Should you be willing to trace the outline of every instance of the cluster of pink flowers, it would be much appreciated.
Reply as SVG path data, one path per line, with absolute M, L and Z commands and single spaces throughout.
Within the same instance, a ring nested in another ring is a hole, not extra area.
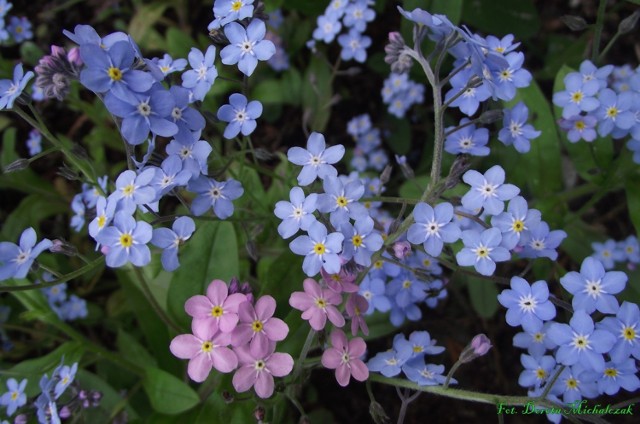
M 234 388 L 239 392 L 245 392 L 254 387 L 256 394 L 262 398 L 269 398 L 274 392 L 274 377 L 284 377 L 293 370 L 293 359 L 289 354 L 275 352 L 276 342 L 284 340 L 289 332 L 288 326 L 281 319 L 273 317 L 277 303 L 273 297 L 266 295 L 254 300 L 252 295 L 238 292 L 230 294 L 227 284 L 221 280 L 213 280 L 208 287 L 206 296 L 198 295 L 191 297 L 185 304 L 185 310 L 192 318 L 192 334 L 177 335 L 171 342 L 170 350 L 176 357 L 189 360 L 187 372 L 190 378 L 197 382 L 204 382 L 213 368 L 224 374 L 236 370 L 232 382 Z
M 369 374 L 368 369 L 361 359 L 366 350 L 366 344 L 362 338 L 356 337 L 349 341 L 343 331 L 339 329 L 346 324 L 345 318 L 338 308 L 343 301 L 343 295 L 347 296 L 345 308 L 347 315 L 351 322 L 351 332 L 354 337 L 360 329 L 364 335 L 368 335 L 368 328 L 362 314 L 368 310 L 368 303 L 366 299 L 357 293 L 359 287 L 354 284 L 355 275 L 349 273 L 343 269 L 337 274 L 329 274 L 322 270 L 322 286 L 315 280 L 309 277 L 303 281 L 304 292 L 293 292 L 288 302 L 293 308 L 303 311 L 302 318 L 309 321 L 311 328 L 316 331 L 324 330 L 328 320 L 335 328 L 330 334 L 331 346 L 322 354 L 322 363 L 324 367 L 335 370 L 336 379 L 341 386 L 347 386 L 351 377 L 359 381 L 365 381 Z

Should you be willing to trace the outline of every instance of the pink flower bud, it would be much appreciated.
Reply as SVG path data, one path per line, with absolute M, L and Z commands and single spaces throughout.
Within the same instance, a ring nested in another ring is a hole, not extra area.
M 393 248 L 394 254 L 398 259 L 402 259 L 409 255 L 411 252 L 411 246 L 409 242 L 407 241 L 400 241 L 395 243 L 394 242 Z
M 479 357 L 485 355 L 489 351 L 492 346 L 490 341 L 485 334 L 477 334 L 472 340 L 469 345 L 466 346 L 460 355 L 459 362 L 464 363 L 470 362 Z
M 69 64 L 70 63 L 79 67 L 83 65 L 83 62 L 80 56 L 79 48 L 75 47 L 69 50 L 67 57 L 68 57 Z

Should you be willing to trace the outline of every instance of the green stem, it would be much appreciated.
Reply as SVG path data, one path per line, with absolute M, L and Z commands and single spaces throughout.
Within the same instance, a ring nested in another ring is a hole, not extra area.
M 596 63 L 601 63 L 604 59 L 609 51 L 619 38 L 621 36 L 620 32 L 616 32 L 616 33 L 611 40 L 607 43 L 605 47 L 599 55 Z
M 605 14 L 606 10 L 607 0 L 600 0 L 598 9 L 597 14 L 597 18 L 595 26 L 595 31 L 593 43 L 592 48 L 592 55 L 591 59 L 593 63 L 598 63 L 600 44 L 601 44 L 602 30 L 603 32 Z
M 140 283 L 143 293 L 158 316 L 165 324 L 179 334 L 183 332 L 179 326 L 173 322 L 158 303 L 155 297 L 151 291 L 149 287 L 145 277 L 140 269 L 140 268 L 133 266 L 134 272 Z
M 461 361 L 457 361 L 451 368 L 449 372 L 446 377 L 445 381 L 443 384 L 443 389 L 447 389 L 454 374 L 457 370 L 462 364 L 462 362 Z
M 299 375 L 303 368 L 304 362 L 310 349 L 315 335 L 315 332 L 312 328 L 309 332 L 305 341 L 299 357 L 295 364 L 294 371 L 293 369 L 292 377 L 294 381 L 299 377 Z
M 70 273 L 63 275 L 59 278 L 50 282 L 47 282 L 35 284 L 12 286 L 4 286 L 0 287 L 0 292 L 16 292 L 50 287 L 64 283 L 80 276 L 94 269 L 104 261 L 104 256 L 101 256 L 83 267 Z

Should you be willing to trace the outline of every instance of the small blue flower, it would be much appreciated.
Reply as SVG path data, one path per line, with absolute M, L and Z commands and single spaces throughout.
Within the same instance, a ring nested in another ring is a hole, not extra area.
M 510 250 L 515 248 L 519 242 L 523 234 L 527 234 L 529 229 L 539 224 L 541 220 L 541 215 L 540 211 L 533 209 L 529 210 L 526 200 L 520 196 L 516 196 L 510 201 L 506 212 L 501 213 L 492 217 L 491 222 L 492 226 L 498 228 L 502 233 L 502 246 Z
M 125 41 L 131 44 L 129 37 L 125 32 L 115 32 L 103 37 L 98 34 L 94 28 L 88 25 L 75 25 L 73 34 L 67 30 L 63 30 L 63 34 L 74 42 L 79 45 L 88 44 L 92 44 L 106 50 L 108 50 L 116 43 L 120 41 Z
M 384 242 L 381 235 L 374 230 L 374 221 L 370 217 L 366 216 L 355 221 L 353 226 L 347 220 L 340 228 L 344 236 L 344 241 L 342 255 L 344 259 L 348 260 L 353 258 L 356 264 L 367 267 L 371 264 L 371 256 L 381 248 Z
M 169 272 L 173 271 L 179 267 L 178 254 L 178 250 L 181 245 L 190 238 L 195 230 L 195 222 L 189 217 L 184 216 L 176 219 L 171 229 L 165 228 L 154 229 L 151 241 L 153 245 L 163 249 L 161 260 L 164 269 Z
M 516 276 L 511 278 L 511 289 L 505 289 L 498 296 L 498 300 L 503 307 L 508 308 L 506 315 L 506 320 L 509 325 L 514 327 L 521 325 L 525 331 L 534 332 L 542 328 L 543 321 L 548 321 L 553 319 L 556 315 L 556 311 L 555 307 L 549 300 L 549 290 L 546 281 L 538 281 L 530 285 L 522 278 Z
M 524 54 L 520 52 L 512 52 L 505 55 L 506 66 L 500 67 L 494 72 L 494 95 L 500 99 L 507 101 L 512 100 L 515 96 L 517 88 L 521 88 L 529 86 L 532 76 L 530 72 L 522 68 L 524 60 Z
M 256 119 L 262 115 L 263 108 L 261 103 L 256 100 L 247 103 L 247 99 L 243 94 L 235 93 L 229 97 L 229 104 L 222 105 L 217 112 L 217 116 L 219 120 L 229 123 L 225 129 L 224 133 L 224 137 L 228 139 L 233 139 L 241 132 L 243 136 L 247 136 L 251 134 L 257 126 Z
M 291 237 L 301 229 L 307 231 L 312 223 L 317 221 L 313 213 L 316 209 L 317 197 L 317 193 L 312 193 L 305 197 L 304 192 L 300 187 L 293 187 L 290 192 L 290 202 L 284 201 L 278 201 L 275 206 L 274 214 L 279 218 L 283 220 L 278 227 L 278 232 L 283 239 Z
M 213 7 L 213 10 L 215 18 L 209 25 L 208 29 L 210 30 L 219 28 L 224 26 L 230 22 L 244 19 L 253 16 L 254 7 L 253 4 L 254 0 L 215 0 Z
M 596 374 L 592 372 L 589 368 L 579 364 L 570 367 L 566 367 L 560 374 L 551 390 L 551 393 L 558 396 L 562 395 L 563 402 L 566 404 L 572 404 L 580 401 L 583 397 L 594 398 L 599 395 L 596 382 Z M 558 366 L 550 373 L 553 375 L 558 371 Z
M 275 53 L 275 45 L 270 41 L 264 39 L 266 32 L 266 26 L 260 19 L 253 19 L 246 29 L 238 23 L 234 22 L 227 24 L 224 28 L 224 32 L 230 43 L 220 53 L 222 63 L 226 65 L 232 65 L 237 63 L 240 71 L 247 76 L 251 76 L 255 69 L 259 60 L 265 61 L 271 58 Z
M 562 241 L 567 235 L 566 231 L 560 230 L 550 231 L 547 222 L 541 221 L 540 223 L 531 227 L 529 232 L 524 232 L 521 236 L 519 245 L 525 248 L 519 253 L 522 258 L 531 258 L 546 257 L 555 261 L 558 255 L 556 250 Z
M 4 18 L 8 12 L 8 11 L 12 9 L 13 5 L 12 3 L 8 2 L 8 0 L 0 0 L 0 18 Z
M 0 110 L 12 108 L 14 101 L 18 98 L 25 88 L 28 82 L 33 78 L 34 74 L 31 70 L 25 74 L 21 63 L 15 66 L 13 76 L 13 80 L 4 79 L 0 81 Z
M 552 373 L 556 365 L 555 359 L 551 356 L 547 355 L 538 357 L 522 354 L 520 358 L 521 362 L 525 369 L 521 373 L 518 380 L 519 385 L 526 388 L 532 387 L 537 388 L 547 381 L 547 379 L 553 376 Z
M 637 264 L 640 263 L 640 245 L 636 236 L 630 234 L 624 241 L 620 242 L 620 250 L 624 253 L 625 257 L 624 260 L 626 260 L 633 264 Z
M 115 181 L 116 189 L 108 198 L 108 202 L 116 202 L 116 209 L 124 211 L 130 215 L 134 213 L 137 206 L 152 203 L 156 197 L 156 190 L 150 185 L 155 175 L 155 169 L 151 168 L 147 168 L 138 174 L 131 170 L 123 171 Z
M 75 320 L 81 318 L 86 318 L 88 314 L 87 305 L 85 300 L 80 298 L 75 295 L 71 295 L 67 301 L 61 304 L 59 309 L 57 312 L 60 318 L 65 321 L 70 321 Z
M 7 26 L 7 30 L 11 35 L 14 39 L 16 43 L 20 43 L 26 40 L 33 38 L 32 25 L 29 20 L 25 17 L 21 17 L 11 16 L 10 19 L 9 25 Z
M 187 59 L 174 59 L 168 54 L 164 54 L 163 59 L 157 59 L 157 58 L 153 60 L 160 70 L 165 76 L 175 72 L 181 72 L 186 68 L 187 64 Z
M 423 301 L 426 297 L 426 290 L 428 287 L 426 283 L 417 279 L 413 274 L 403 270 L 402 272 L 387 285 L 387 290 L 386 294 L 392 299 L 399 308 L 406 308 L 413 304 Z
M 630 392 L 635 392 L 640 386 L 640 380 L 636 374 L 638 372 L 635 362 L 631 357 L 619 362 L 609 362 L 605 364 L 605 369 L 596 381 L 599 393 L 605 393 L 612 396 L 618 393 L 621 387 Z
M 75 195 L 73 199 L 72 198 L 71 208 L 75 214 L 71 219 L 70 225 L 76 232 L 80 232 L 85 223 L 85 205 L 82 193 L 80 193 Z
M 465 125 L 471 121 L 467 118 L 463 118 L 458 126 L 463 127 L 455 131 L 446 137 L 445 142 L 445 151 L 452 154 L 468 154 L 474 156 L 486 156 L 491 152 L 487 145 L 489 138 L 489 133 L 487 128 L 480 128 L 476 129 L 475 125 Z M 445 132 L 451 132 L 455 127 L 448 127 Z
M 214 83 L 218 73 L 214 63 L 216 50 L 215 46 L 209 46 L 204 54 L 199 50 L 195 48 L 191 48 L 188 58 L 189 63 L 192 69 L 187 71 L 182 74 L 182 86 L 192 90 L 194 100 L 203 100 L 206 95 Z
M 338 43 L 342 46 L 341 57 L 345 61 L 353 59 L 358 62 L 363 63 L 366 61 L 367 55 L 366 50 L 371 44 L 371 38 L 363 35 L 355 29 L 351 29 L 349 33 L 338 36 Z
M 189 132 L 186 137 L 182 138 L 178 132 L 177 138 L 171 141 L 166 148 L 167 155 L 174 155 L 179 157 L 183 164 L 182 169 L 191 172 L 191 179 L 197 178 L 202 174 L 207 174 L 208 170 L 208 166 L 207 161 L 210 154 L 213 150 L 211 144 L 204 140 L 199 140 L 199 132 L 193 135 Z
M 166 194 L 176 187 L 186 186 L 191 177 L 191 172 L 183 169 L 183 163 L 177 155 L 169 155 L 162 163 L 160 167 L 153 168 L 155 171 L 155 175 L 150 184 L 156 191 L 156 201 Z
M 359 294 L 367 300 L 369 307 L 366 313 L 367 315 L 371 314 L 376 310 L 382 312 L 388 312 L 391 307 L 391 302 L 385 294 L 386 290 L 384 280 L 377 278 L 370 278 L 369 276 L 365 276 L 359 287 Z
M 489 214 L 496 215 L 504 211 L 504 201 L 510 200 L 519 194 L 520 189 L 514 185 L 504 183 L 505 177 L 504 169 L 498 165 L 496 165 L 487 170 L 484 175 L 474 170 L 467 171 L 463 176 L 463 181 L 471 186 L 471 189 L 465 194 L 461 200 L 463 206 L 468 209 L 473 210 L 478 210 L 482 207 Z
M 242 196 L 244 192 L 241 183 L 233 179 L 228 180 L 223 182 L 219 182 L 214 179 L 203 175 L 198 178 L 189 182 L 188 186 L 189 190 L 199 194 L 193 201 L 191 206 L 191 210 L 194 215 L 199 216 L 203 214 L 212 208 L 215 214 L 219 219 L 223 220 L 231 216 L 235 210 L 232 201 Z
M 338 254 L 341 250 L 342 242 L 344 238 L 343 234 L 336 232 L 328 234 L 325 226 L 321 223 L 317 221 L 310 225 L 307 235 L 300 236 L 293 240 L 289 245 L 294 254 L 305 256 L 303 263 L 303 270 L 307 276 L 312 277 L 318 274 L 322 267 L 328 274 L 336 274 L 340 272 L 341 264 Z
M 174 85 L 169 90 L 173 97 L 175 102 L 175 105 L 170 114 L 170 118 L 173 123 L 177 125 L 180 135 L 176 134 L 175 138 L 187 138 L 191 136 L 190 132 L 195 132 L 203 130 L 205 126 L 205 120 L 202 114 L 197 110 L 189 106 L 190 102 L 190 91 L 182 86 Z
M 110 224 L 113 217 L 115 213 L 116 208 L 117 200 L 113 200 L 109 201 L 104 197 L 100 197 L 97 201 L 96 206 L 96 216 L 89 225 L 88 230 L 91 237 L 95 238 L 104 228 Z
M 120 267 L 129 262 L 136 266 L 143 266 L 149 263 L 151 259 L 150 252 L 147 243 L 152 239 L 152 226 L 143 221 L 137 221 L 125 211 L 116 212 L 113 222 L 114 225 L 105 228 L 96 236 L 96 240 L 107 248 L 106 259 L 107 266 L 114 268 Z
M 445 96 L 445 101 L 450 102 L 450 106 L 459 108 L 461 112 L 468 116 L 474 115 L 478 109 L 481 102 L 485 101 L 492 95 L 488 84 L 484 83 L 476 87 L 469 87 L 467 84 L 472 75 L 471 69 L 468 70 L 458 73 L 451 79 L 452 89 L 447 92 Z M 459 95 L 455 100 L 453 97 Z
M 541 329 L 531 332 L 521 332 L 516 334 L 513 339 L 513 346 L 526 349 L 530 355 L 537 358 L 545 354 L 546 351 L 554 349 L 557 345 L 547 336 L 548 327 L 552 324 L 552 320 L 544 324 Z
M 363 196 L 365 188 L 363 184 L 359 179 L 345 184 L 338 178 L 334 176 L 327 176 L 323 181 L 323 186 L 325 193 L 319 194 L 317 204 L 318 211 L 325 213 L 330 213 L 330 219 L 331 223 L 335 228 L 339 228 L 344 224 L 348 222 L 350 218 L 356 220 L 368 217 L 367 209 L 357 201 Z
M 559 346 L 556 356 L 556 360 L 563 365 L 570 365 L 579 364 L 588 369 L 592 369 L 598 372 L 603 372 L 605 368 L 605 363 L 603 355 L 611 350 L 616 341 L 616 337 L 608 331 L 604 330 L 596 330 L 593 321 L 589 315 L 582 310 L 576 310 L 570 321 L 570 325 L 565 324 L 553 323 L 548 330 L 548 337 Z
M 22 232 L 18 245 L 8 242 L 0 242 L 0 282 L 9 278 L 25 278 L 30 269 L 33 262 L 41 252 L 52 247 L 52 242 L 48 239 L 44 239 L 36 244 L 37 238 L 35 230 L 31 227 Z
M 431 338 L 430 334 L 426 331 L 415 331 L 410 334 L 408 340 L 401 334 L 395 335 L 393 342 L 393 348 L 398 352 L 408 351 L 411 358 L 420 357 L 427 355 L 436 355 L 444 352 L 445 348 L 441 346 L 436 346 L 436 340 Z
M 511 109 L 504 109 L 503 127 L 498 134 L 498 138 L 504 145 L 508 146 L 513 144 L 516 150 L 520 153 L 527 153 L 530 149 L 530 140 L 538 137 L 542 132 L 534 129 L 530 124 L 526 124 L 529 111 L 524 102 L 520 102 Z
M 56 400 L 63 394 L 66 389 L 73 381 L 75 377 L 78 367 L 78 363 L 74 363 L 71 367 L 67 366 L 62 366 L 57 370 L 57 374 L 59 379 L 54 389 L 54 393 Z M 55 370 L 53 374 L 56 374 Z
M 364 32 L 368 22 L 372 22 L 375 17 L 375 11 L 369 7 L 369 0 L 357 0 L 351 2 L 346 8 L 345 13 L 343 18 L 343 22 L 346 27 L 352 27 L 360 32 Z
M 597 117 L 590 115 L 575 115 L 567 119 L 561 118 L 559 121 L 560 128 L 567 132 L 567 138 L 570 142 L 575 143 L 582 139 L 588 142 L 592 142 L 596 138 L 597 134 L 595 129 L 597 122 Z
M 444 365 L 426 364 L 424 357 L 416 357 L 409 360 L 402 366 L 402 370 L 409 380 L 421 386 L 443 385 L 446 380 L 446 376 L 444 374 L 445 369 Z M 450 379 L 449 384 L 457 384 L 457 379 Z
M 398 352 L 394 350 L 389 350 L 377 354 L 366 363 L 370 371 L 378 372 L 387 377 L 393 377 L 398 375 L 402 371 L 402 367 L 411 357 L 411 353 L 408 351 Z
M 331 43 L 342 28 L 342 26 L 338 19 L 333 15 L 322 15 L 317 18 L 317 26 L 313 33 L 313 37 L 315 40 L 322 41 L 327 44 Z
M 462 231 L 462 239 L 465 247 L 461 251 L 456 254 L 456 259 L 459 265 L 466 266 L 474 266 L 476 270 L 482 275 L 489 276 L 494 273 L 496 266 L 496 262 L 508 261 L 511 257 L 508 250 L 500 246 L 502 238 L 500 231 L 496 228 L 490 228 L 480 233 L 474 230 Z
M 564 81 L 566 90 L 554 93 L 553 98 L 553 102 L 555 105 L 563 108 L 562 117 L 568 119 L 575 115 L 578 115 L 582 112 L 593 112 L 599 107 L 600 103 L 595 96 L 598 92 L 599 88 L 598 84 L 588 83 L 584 83 L 582 75 L 577 72 L 571 72 L 565 76 Z
M 461 230 L 452 220 L 454 215 L 453 206 L 449 203 L 440 203 L 434 208 L 423 202 L 417 204 L 414 210 L 414 217 L 415 223 L 410 226 L 407 233 L 407 240 L 414 244 L 420 244 L 424 243 L 424 248 L 427 254 L 435 257 L 439 256 L 442 250 L 444 243 L 452 243 L 458 240 L 461 235 Z
M 314 132 L 309 136 L 306 149 L 297 146 L 289 149 L 288 154 L 288 160 L 295 164 L 303 167 L 297 179 L 299 185 L 304 186 L 311 184 L 317 178 L 324 179 L 330 176 L 337 176 L 337 170 L 332 165 L 341 160 L 345 152 L 344 146 L 338 145 L 326 148 L 325 140 L 323 135 L 319 133 Z
M 581 309 L 590 314 L 597 310 L 603 313 L 612 314 L 617 313 L 619 306 L 618 301 L 614 295 L 620 293 L 625 287 L 628 277 L 624 272 L 616 271 L 606 272 L 601 262 L 591 257 L 587 257 L 583 262 L 581 266 L 580 273 L 573 271 L 566 274 L 560 280 L 561 285 L 569 292 L 573 295 L 572 305 L 575 310 Z
M 42 135 L 38 130 L 34 129 L 29 132 L 29 136 L 26 142 L 26 145 L 30 156 L 33 156 L 37 154 L 42 152 Z
M 609 135 L 614 129 L 629 130 L 635 123 L 635 114 L 630 110 L 634 103 L 636 98 L 633 92 L 628 91 L 618 94 L 611 89 L 605 88 L 599 92 L 598 99 L 600 103 L 600 108 L 594 113 L 598 118 L 598 134 L 603 137 Z
M 621 362 L 632 355 L 635 359 L 640 359 L 640 311 L 637 304 L 624 301 L 617 312 L 616 317 L 605 317 L 597 326 L 597 328 L 606 330 L 615 335 L 616 335 L 616 342 L 609 354 L 611 358 L 614 362 Z
M 6 382 L 8 391 L 0 397 L 0 405 L 8 407 L 6 413 L 9 417 L 20 407 L 26 404 L 27 398 L 24 392 L 27 382 L 24 378 L 19 384 L 15 378 L 9 378 Z

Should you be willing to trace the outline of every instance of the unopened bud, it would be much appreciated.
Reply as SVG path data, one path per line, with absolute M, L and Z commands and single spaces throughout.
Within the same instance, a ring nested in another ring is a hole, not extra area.
M 223 391 L 222 393 L 222 397 L 225 403 L 228 404 L 232 403 L 234 401 L 234 397 L 233 396 L 230 392 L 226 391 Z
M 570 30 L 575 31 L 581 31 L 587 28 L 588 25 L 585 19 L 579 16 L 571 15 L 563 15 L 560 19 Z
M 490 124 L 494 122 L 498 121 L 502 119 L 504 115 L 504 111 L 501 109 L 494 109 L 492 110 L 488 110 L 482 113 L 478 119 L 478 123 L 483 124 Z
M 70 168 L 65 164 L 58 169 L 58 175 L 59 175 L 66 179 L 71 181 L 80 180 L 79 174 L 74 170 Z
M 389 424 L 390 422 L 389 418 L 383 408 L 378 402 L 372 401 L 369 406 L 369 412 L 375 424 Z
M 69 407 L 65 405 L 58 411 L 58 414 L 61 419 L 67 419 L 71 417 L 71 411 Z
M 88 160 L 89 158 L 87 151 L 82 146 L 78 144 L 74 144 L 72 147 L 71 152 L 76 156 L 81 159 Z
M 76 256 L 78 252 L 77 251 L 76 247 L 71 244 L 63 239 L 52 239 L 52 246 L 48 249 L 53 253 L 59 253 L 63 254 L 67 256 Z
M 20 171 L 25 169 L 28 168 L 29 164 L 29 160 L 25 159 L 18 159 L 10 164 L 4 168 L 3 172 L 8 173 Z
M 385 166 L 385 167 L 380 175 L 380 181 L 381 185 L 384 185 L 388 183 L 390 179 L 392 170 L 392 166 L 389 165 Z
M 619 34 L 626 34 L 632 31 L 635 27 L 640 17 L 640 11 L 635 9 L 634 13 L 622 20 L 619 25 L 618 30 Z
M 253 412 L 254 418 L 255 418 L 257 422 L 262 422 L 265 418 L 266 413 L 264 408 L 260 407 L 257 407 Z
M 389 43 L 385 47 L 386 54 L 384 59 L 391 67 L 392 72 L 401 73 L 407 72 L 412 65 L 412 58 L 407 54 L 405 52 L 406 45 L 400 33 L 396 32 L 389 32 Z
M 17 415 L 14 421 L 14 424 L 26 424 L 28 423 L 28 419 L 27 415 L 23 414 Z
M 222 29 L 218 28 L 220 29 L 214 29 L 210 30 L 209 35 L 210 39 L 212 40 L 213 44 L 218 46 L 220 47 L 225 46 L 229 44 L 229 41 L 222 30 Z
M 255 148 L 253 152 L 256 159 L 263 161 L 271 160 L 271 159 L 275 158 L 275 155 L 266 149 L 262 148 Z
M 403 156 L 395 155 L 396 162 L 398 163 L 402 172 L 404 177 L 407 179 L 413 179 L 414 177 L 414 173 L 411 167 L 408 165 L 406 156 Z
M 403 259 L 411 253 L 411 244 L 407 241 L 401 241 L 394 243 L 393 247 L 394 255 L 397 258 L 401 260 Z
M 464 363 L 468 363 L 481 356 L 483 356 L 489 351 L 492 346 L 490 341 L 486 335 L 481 333 L 475 336 L 472 340 L 470 344 L 466 346 L 460 355 L 459 362 Z
M 67 55 L 67 60 L 73 65 L 80 67 L 84 64 L 81 58 L 79 48 L 75 47 L 70 49 Z

